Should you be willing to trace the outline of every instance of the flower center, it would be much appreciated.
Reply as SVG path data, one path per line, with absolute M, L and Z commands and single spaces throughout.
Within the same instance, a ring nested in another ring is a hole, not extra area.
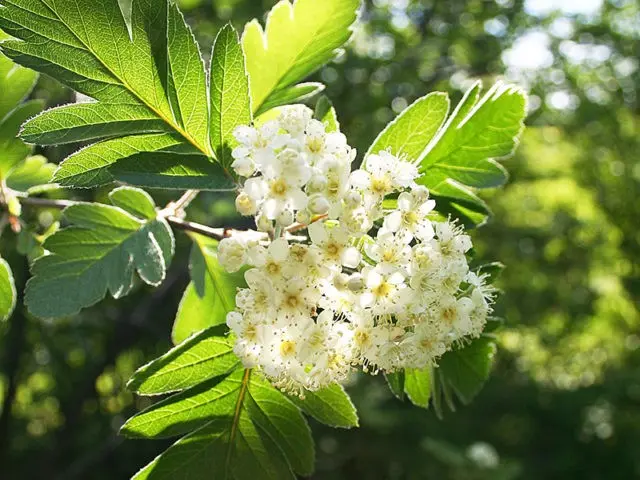
M 273 194 L 277 196 L 282 196 L 287 193 L 288 188 L 286 182 L 282 179 L 278 179 L 271 182 L 270 189 Z
M 362 347 L 368 345 L 370 341 L 370 337 L 369 333 L 363 330 L 360 330 L 355 333 L 354 338 L 355 343 L 360 347 Z
M 280 353 L 282 357 L 289 357 L 294 355 L 296 350 L 296 346 L 295 342 L 288 340 L 284 340 L 286 341 L 281 342 L 280 349 Z
M 397 257 L 396 252 L 392 249 L 387 249 L 389 250 L 385 250 L 383 256 L 383 260 L 386 262 L 390 262 L 395 261 Z
M 393 286 L 389 283 L 385 281 L 384 281 L 379 284 L 379 285 L 372 289 L 375 296 L 380 297 L 380 298 L 389 296 L 393 289 Z
M 245 329 L 243 333 L 244 333 L 244 337 L 248 340 L 253 341 L 257 336 L 257 330 L 255 325 L 254 325 L 249 324 Z
M 331 242 L 327 244 L 326 249 L 327 253 L 332 257 L 334 257 L 338 256 L 341 250 L 340 246 L 334 242 Z
M 442 317 L 447 324 L 452 324 L 455 319 L 457 315 L 457 311 L 455 307 L 449 307 L 445 309 L 444 309 L 442 313 Z
M 310 152 L 315 153 L 320 153 L 323 149 L 324 143 L 321 137 L 309 137 L 307 140 L 307 147 Z
M 407 211 L 402 214 L 402 220 L 404 225 L 409 227 L 417 223 L 418 219 L 418 216 L 416 212 L 412 211 Z
M 391 190 L 391 184 L 389 180 L 388 176 L 385 175 L 381 177 L 373 177 L 371 184 L 371 190 L 375 193 L 379 195 L 385 194 Z
M 297 308 L 300 304 L 300 300 L 298 296 L 293 294 L 286 296 L 285 302 L 288 307 L 293 308 Z

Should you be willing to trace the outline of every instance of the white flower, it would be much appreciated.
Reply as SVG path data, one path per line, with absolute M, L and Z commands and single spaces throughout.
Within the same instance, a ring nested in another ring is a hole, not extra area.
M 398 272 L 385 272 L 381 268 L 366 266 L 362 271 L 363 278 L 365 282 L 366 288 L 365 292 L 361 295 L 361 307 L 371 309 L 374 315 L 383 315 L 394 314 L 401 310 L 408 299 L 409 291 L 404 283 L 404 276 Z
M 247 263 L 247 249 L 246 244 L 247 243 L 235 238 L 224 238 L 218 245 L 218 250 L 217 252 L 218 260 L 221 265 L 226 271 L 231 273 L 236 272 L 244 265 Z
M 300 141 L 303 139 L 307 125 L 312 118 L 313 114 L 312 110 L 303 105 L 291 105 L 282 107 L 278 120 L 280 126 L 290 134 L 293 139 Z
M 450 222 L 436 222 L 435 227 L 436 235 L 439 242 L 440 250 L 444 256 L 463 255 L 471 249 L 472 245 L 470 237 L 464 234 L 460 227 Z
M 350 244 L 349 232 L 340 226 L 328 227 L 326 223 L 317 222 L 312 224 L 308 228 L 309 234 L 313 244 L 319 248 L 321 259 L 329 266 L 339 266 L 343 265 L 347 267 L 353 268 L 357 267 L 361 260 L 361 255 L 359 251 Z
M 374 243 L 366 244 L 365 249 L 368 256 L 376 262 L 378 267 L 385 273 L 392 273 L 398 271 L 404 273 L 410 263 L 412 251 L 410 245 L 411 237 L 405 234 L 394 235 L 392 232 L 380 230 Z
M 351 176 L 352 185 L 363 190 L 372 195 L 376 198 L 381 199 L 387 195 L 399 189 L 411 187 L 418 176 L 417 167 L 411 163 L 400 159 L 387 151 L 380 151 L 379 154 L 371 154 L 365 160 L 365 165 L 364 170 L 356 170 Z
M 399 195 L 397 203 L 397 208 L 384 218 L 384 228 L 393 232 L 406 232 L 422 241 L 430 240 L 434 235 L 434 230 L 431 223 L 427 217 L 435 206 L 435 200 L 424 199 L 424 189 L 422 188 L 410 192 L 404 192 Z
M 255 165 L 259 166 L 264 162 L 270 159 L 274 156 L 275 150 L 282 147 L 288 138 L 277 133 L 280 127 L 277 121 L 270 121 L 265 123 L 258 129 L 247 126 L 239 126 L 233 131 L 236 140 L 241 144 L 232 151 L 232 155 L 235 160 L 232 166 L 240 176 L 245 176 L 252 164 L 255 171 Z

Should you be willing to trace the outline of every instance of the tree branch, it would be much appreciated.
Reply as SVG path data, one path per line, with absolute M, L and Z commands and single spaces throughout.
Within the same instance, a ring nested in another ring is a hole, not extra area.
M 180 230 L 189 231 L 212 238 L 220 240 L 229 234 L 227 230 L 221 228 L 215 229 L 204 225 L 186 221 L 173 213 L 164 217 L 173 227 Z M 64 209 L 79 202 L 67 200 L 49 199 L 27 197 L 19 197 L 19 200 L 22 205 L 46 208 Z M 197 195 L 198 191 L 188 191 L 183 197 L 176 202 L 169 209 L 162 210 L 161 212 L 176 212 L 173 210 L 183 209 Z

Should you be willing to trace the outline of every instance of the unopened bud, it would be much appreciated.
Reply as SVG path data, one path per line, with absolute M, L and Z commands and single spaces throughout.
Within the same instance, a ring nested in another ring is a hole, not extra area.
M 428 188 L 422 185 L 418 185 L 412 189 L 412 194 L 416 200 L 420 201 L 424 201 L 428 199 L 429 197 L 429 192 Z
M 245 192 L 241 192 L 237 197 L 235 201 L 235 205 L 237 210 L 241 215 L 246 216 L 254 215 L 257 210 L 257 203 Z
M 307 184 L 307 190 L 311 193 L 320 192 L 325 190 L 327 186 L 327 178 L 323 175 L 314 175 Z
M 294 215 L 292 211 L 290 210 L 283 210 L 278 216 L 276 220 L 277 224 L 282 227 L 287 227 L 293 223 L 294 219 Z
M 347 285 L 350 291 L 354 292 L 355 293 L 362 291 L 364 287 L 364 281 L 361 275 L 357 274 L 355 274 L 350 277 L 348 282 Z
M 235 171 L 239 175 L 243 177 L 248 177 L 252 176 L 256 169 L 256 166 L 252 159 L 248 157 L 242 157 L 234 160 L 231 166 Z
M 305 225 L 309 224 L 311 219 L 311 215 L 309 211 L 307 210 L 301 210 L 297 212 L 296 217 L 296 221 L 300 223 L 301 224 Z
M 328 212 L 330 207 L 329 201 L 322 195 L 314 195 L 309 199 L 308 208 L 311 213 L 318 215 L 322 215 Z
M 256 219 L 256 224 L 258 231 L 265 232 L 269 232 L 273 230 L 273 222 L 270 220 L 264 215 L 259 215 Z
M 347 193 L 344 200 L 347 207 L 353 209 L 353 208 L 357 208 L 360 204 L 362 200 L 362 199 L 361 195 L 356 191 L 352 190 L 351 191 Z

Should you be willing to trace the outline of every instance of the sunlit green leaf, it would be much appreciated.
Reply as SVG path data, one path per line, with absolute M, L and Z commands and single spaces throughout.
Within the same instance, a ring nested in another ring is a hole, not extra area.
M 227 167 L 232 163 L 231 150 L 237 143 L 233 135 L 233 131 L 237 126 L 250 124 L 252 119 L 251 102 L 249 91 L 249 79 L 246 71 L 244 54 L 237 34 L 231 25 L 226 25 L 218 34 L 213 47 L 210 78 L 211 84 L 211 144 L 218 160 L 223 166 Z
M 425 408 L 428 406 L 431 393 L 431 377 L 430 368 L 416 369 L 407 368 L 404 373 L 405 377 L 404 384 L 404 390 L 407 396 L 412 403 L 418 406 Z
M 280 0 L 269 13 L 264 31 L 258 20 L 254 20 L 245 26 L 242 41 L 247 61 L 247 67 L 250 77 L 252 104 L 254 112 L 260 111 L 262 106 L 269 96 L 300 81 L 333 58 L 340 47 L 344 45 L 351 35 L 351 29 L 355 19 L 360 0 L 324 0 L 320 2 L 313 0 L 297 0 L 293 5 L 287 0 Z
M 190 337 L 179 345 L 170 350 L 165 354 L 137 370 L 126 386 L 142 395 L 152 395 L 177 391 L 191 387 L 211 378 L 225 374 L 240 363 L 233 352 L 234 339 L 222 335 L 224 330 L 219 327 L 211 327 Z
M 225 323 L 226 319 L 226 314 L 235 308 L 236 289 L 245 284 L 243 274 L 239 273 L 229 274 L 218 263 L 216 252 L 217 241 L 193 233 L 191 236 L 194 242 L 191 254 L 190 271 L 192 280 L 184 294 L 179 307 L 172 334 L 173 341 L 177 344 L 181 342 L 193 333 L 208 327 Z
M 356 409 L 348 395 L 341 385 L 335 384 L 331 386 L 315 392 L 305 392 L 303 399 L 293 396 L 289 398 L 306 413 L 320 422 L 333 427 L 350 428 L 358 426 L 358 418 Z
M 322 92 L 325 88 L 324 84 L 317 82 L 308 82 L 306 83 L 301 83 L 275 92 L 265 101 L 256 115 L 259 115 L 273 108 L 284 105 L 302 103 L 306 100 L 308 100 Z
M 40 188 L 49 182 L 57 166 L 47 162 L 47 159 L 38 155 L 36 156 L 28 157 L 14 168 L 8 176 L 6 180 L 7 187 L 13 190 L 21 192 L 30 192 L 36 187 Z
M 69 206 L 64 212 L 64 217 L 71 225 L 48 238 L 44 247 L 51 253 L 38 259 L 32 267 L 33 276 L 28 282 L 26 292 L 26 305 L 33 314 L 40 317 L 58 317 L 76 314 L 81 309 L 94 304 L 100 300 L 109 292 L 116 298 L 126 295 L 134 285 L 134 271 L 149 285 L 158 285 L 165 277 L 167 267 L 173 255 L 173 235 L 164 219 L 141 219 L 117 207 L 99 204 L 79 204 Z
M 13 277 L 11 270 L 8 264 L 4 259 L 0 258 L 0 322 L 7 320 L 14 310 L 16 302 L 17 294 Z

